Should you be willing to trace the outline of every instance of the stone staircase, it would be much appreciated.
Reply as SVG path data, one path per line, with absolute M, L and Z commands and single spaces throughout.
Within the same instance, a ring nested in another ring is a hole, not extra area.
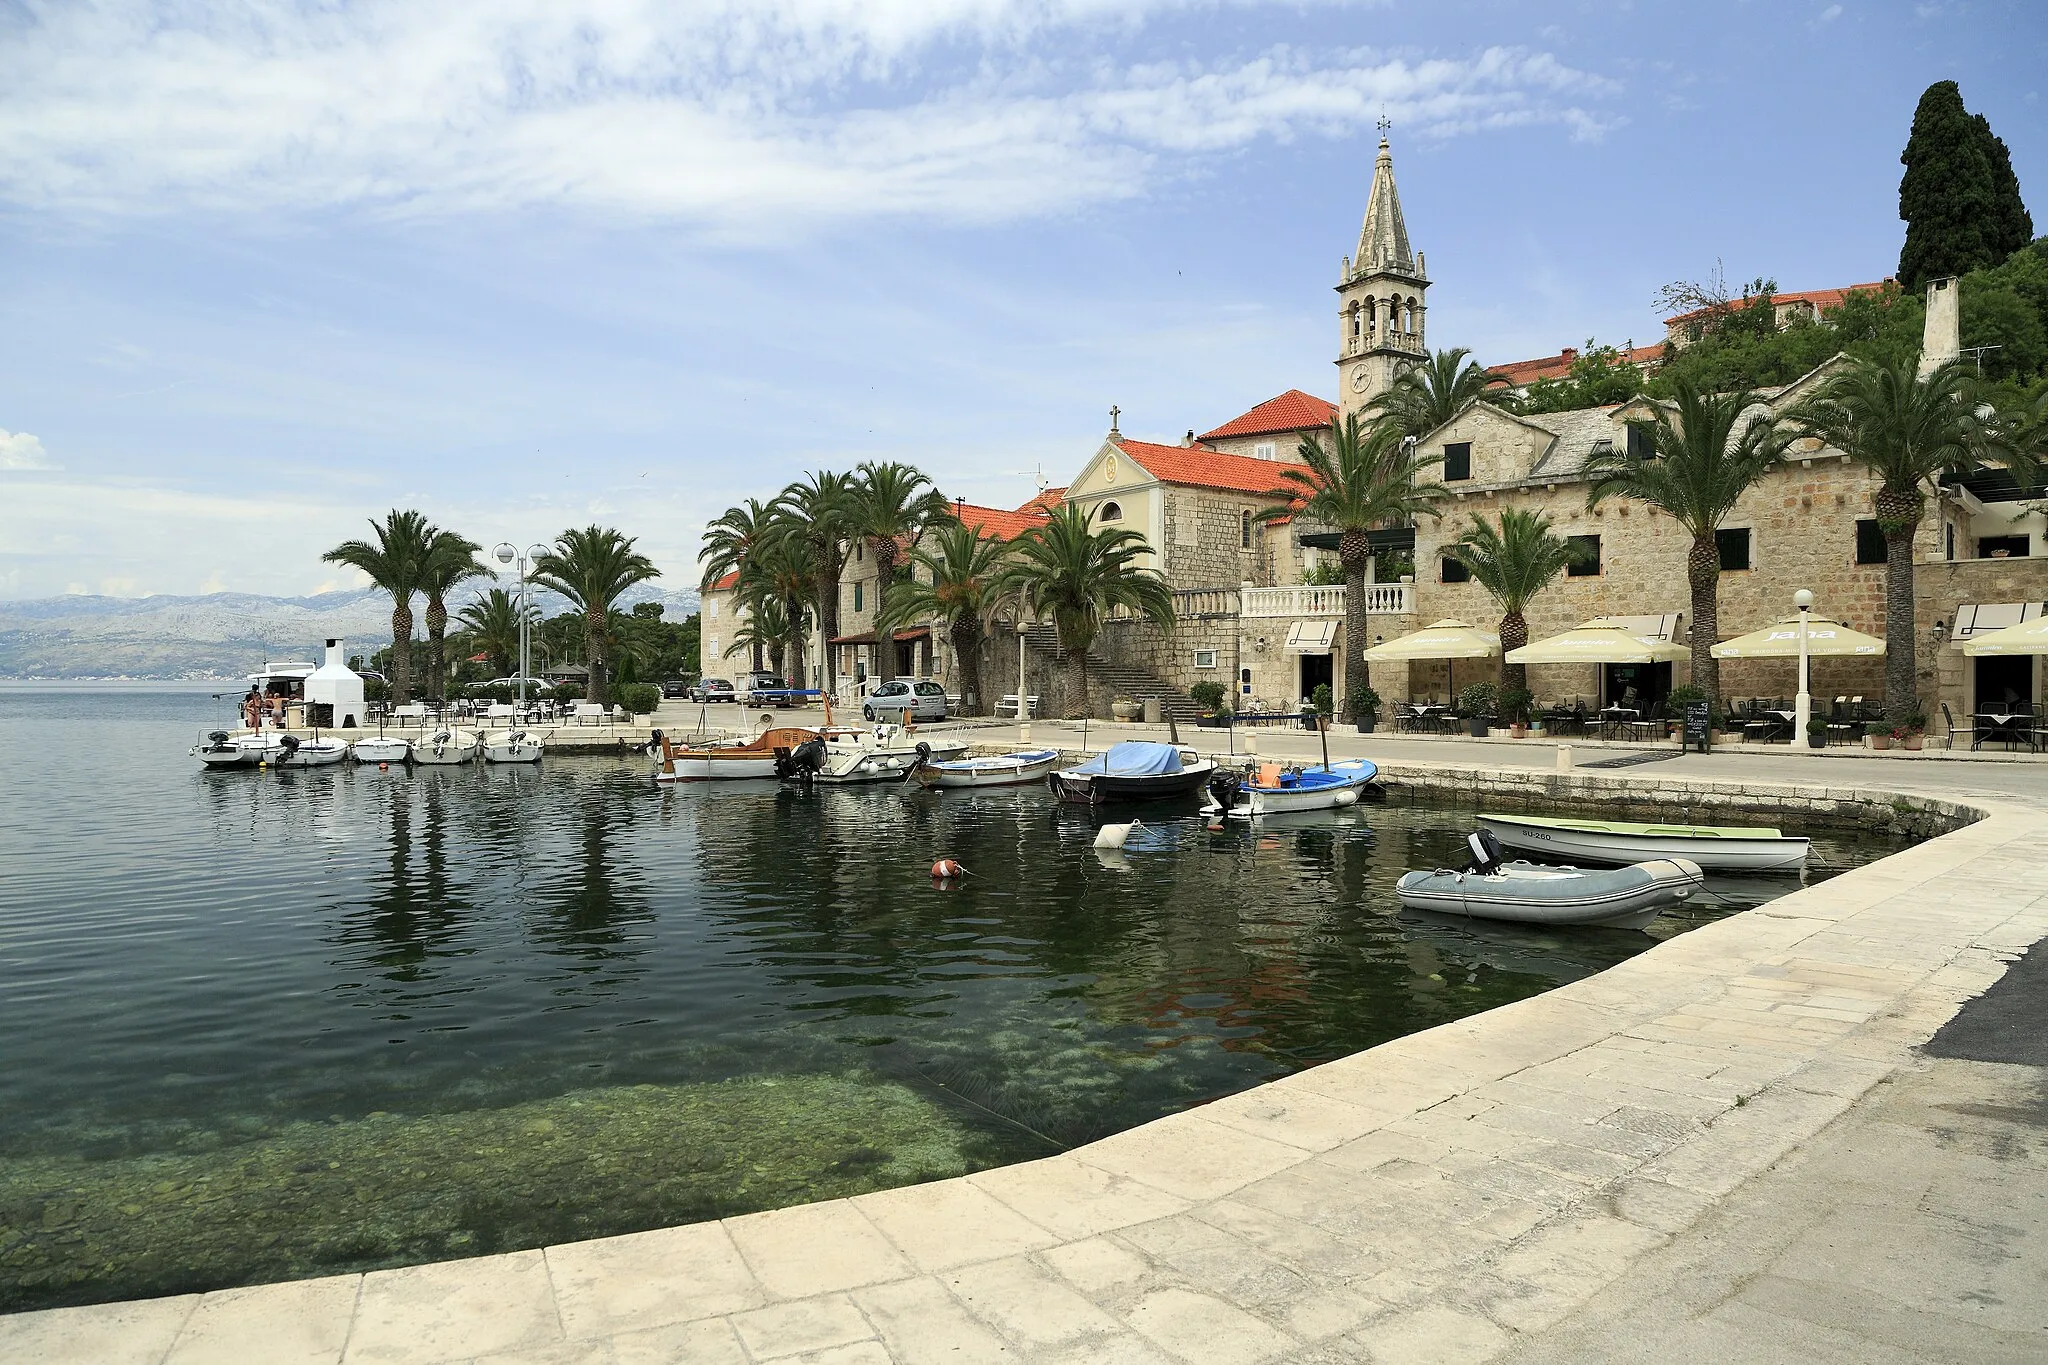
M 1199 708 L 1186 694 L 1170 685 L 1148 670 L 1112 663 L 1090 650 L 1087 656 L 1087 668 L 1092 692 L 1096 687 L 1105 685 L 1119 695 L 1142 701 L 1155 697 L 1161 699 L 1163 715 L 1182 724 L 1194 724 L 1200 714 Z M 1063 664 L 1065 656 L 1059 647 L 1057 633 L 1052 625 L 1040 623 L 1028 627 L 1025 636 L 1028 647 L 1048 660 Z

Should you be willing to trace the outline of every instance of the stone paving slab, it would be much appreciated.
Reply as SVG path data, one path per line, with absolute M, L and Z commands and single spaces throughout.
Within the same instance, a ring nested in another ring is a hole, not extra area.
M 1480 1361 L 1527 1347 L 1662 1254 L 1916 1060 L 1913 1051 L 2048 930 L 2048 902 L 2039 874 L 2048 803 L 1969 800 L 1986 817 L 1932 842 L 1677 938 L 1591 979 L 1360 1053 L 1048 1159 L 924 1186 L 643 1234 L 371 1274 L 0 1318 L 0 1360 L 28 1362 L 301 1361 L 401 1365 L 657 1361 Z M 1681 1323 L 1666 1345 L 1712 1351 L 1756 1336 L 1794 1291 L 1766 1285 L 1717 1317 Z M 1829 1358 L 1870 1337 L 1811 1313 L 1770 1349 Z M 1885 1227 L 1868 1219 L 1845 1230 L 1878 1239 Z M 1576 779 L 1628 791 L 1627 779 Z

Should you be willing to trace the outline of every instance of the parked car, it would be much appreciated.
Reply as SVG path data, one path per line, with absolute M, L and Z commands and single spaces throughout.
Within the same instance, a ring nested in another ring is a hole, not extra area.
M 772 672 L 759 671 L 746 674 L 735 683 L 740 699 L 747 704 L 753 704 L 765 700 L 755 696 L 757 692 L 781 693 L 788 689 L 789 684 Z
M 943 720 L 948 717 L 948 700 L 944 689 L 939 683 L 929 680 L 894 679 L 880 684 L 863 702 L 863 716 L 870 721 Z
M 662 697 L 670 699 L 680 699 L 689 695 L 690 690 L 689 685 L 683 679 L 669 679 L 662 682 L 660 686 Z
M 737 696 L 733 682 L 722 678 L 703 678 L 689 692 L 690 699 L 701 703 L 737 701 Z

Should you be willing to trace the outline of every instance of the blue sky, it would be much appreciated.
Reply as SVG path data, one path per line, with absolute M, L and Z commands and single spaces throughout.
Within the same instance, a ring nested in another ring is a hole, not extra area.
M 1770 274 L 1789 290 L 1876 280 L 1896 265 L 1898 156 L 1919 91 L 1949 77 L 2009 144 L 2041 229 L 2048 232 L 2048 141 L 2041 102 L 2048 16 L 2038 3 L 1422 4 L 1156 0 L 591 0 L 42 4 L 0 0 L 0 597 L 351 587 L 319 553 L 392 505 L 411 505 L 489 545 L 598 520 L 632 533 L 681 587 L 706 518 L 816 467 L 908 459 L 952 494 L 1009 506 L 1078 469 L 1120 405 L 1126 433 L 1169 440 L 1293 386 L 1334 396 L 1332 284 L 1359 227 L 1381 113 L 1390 119 L 1405 217 L 1431 269 L 1430 339 L 1502 363 L 1585 341 L 1655 340 L 1657 287 L 1723 264 L 1730 281 Z

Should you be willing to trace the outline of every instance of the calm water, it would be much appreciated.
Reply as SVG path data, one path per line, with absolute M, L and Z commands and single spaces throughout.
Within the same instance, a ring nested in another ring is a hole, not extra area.
M 1092 821 L 1052 807 L 1042 790 L 908 798 L 892 787 L 805 795 L 755 783 L 656 791 L 643 764 L 591 759 L 520 768 L 205 773 L 185 753 L 195 733 L 219 714 L 202 691 L 0 688 L 0 1308 L 18 1308 L 171 1292 L 529 1246 L 858 1192 L 1046 1154 L 1391 1038 L 1539 992 L 1628 958 L 1656 938 L 1622 931 L 1535 932 L 1397 916 L 1390 888 L 1403 869 L 1457 859 L 1467 814 L 1389 803 L 1252 834 L 1152 812 L 1116 868 L 1091 852 Z M 1839 869 L 1890 850 L 1837 837 L 1818 841 L 1815 861 Z M 1784 893 L 1795 881 L 1716 882 L 1742 904 Z M 942 855 L 971 869 L 957 889 L 935 890 L 927 870 Z M 1723 909 L 1658 922 L 1665 937 Z

